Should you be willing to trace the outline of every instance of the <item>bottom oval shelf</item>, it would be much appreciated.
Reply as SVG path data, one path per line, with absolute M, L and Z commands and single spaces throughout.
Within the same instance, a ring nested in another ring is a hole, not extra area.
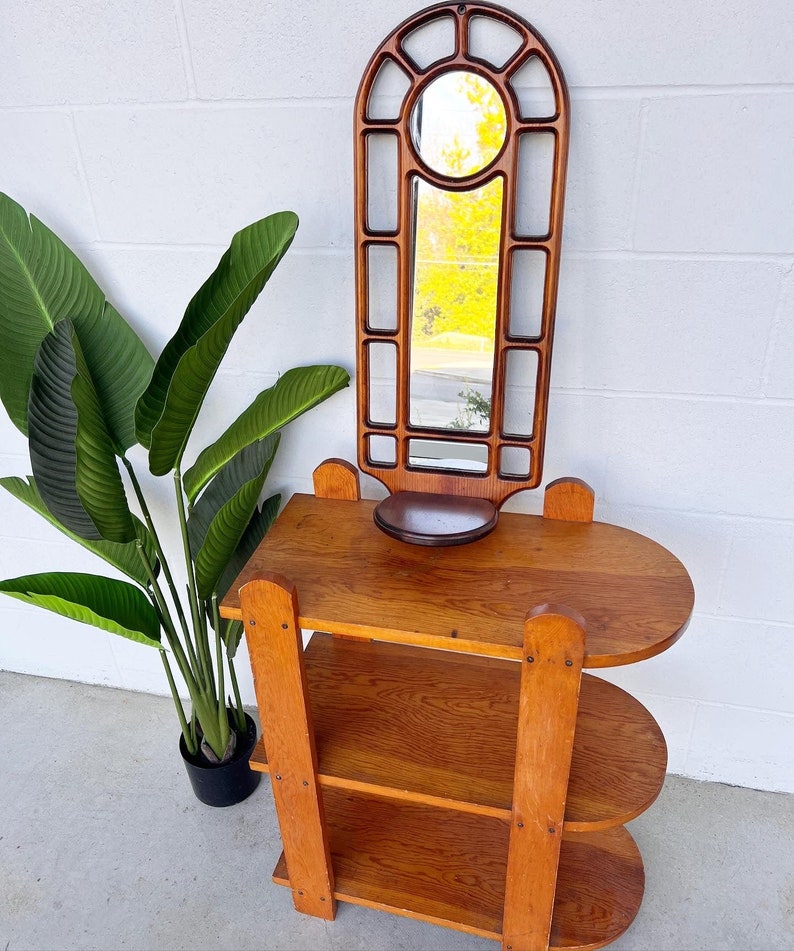
M 611 943 L 627 930 L 638 912 L 643 897 L 645 880 L 642 858 L 634 839 L 625 828 L 619 827 L 603 831 L 565 836 L 562 843 L 550 943 L 550 948 L 565 949 L 596 949 Z
M 490 938 L 501 940 L 509 831 L 509 824 L 502 819 L 381 798 L 334 788 L 324 788 L 323 799 L 335 880 L 334 894 L 337 899 L 423 920 Z M 613 942 L 629 927 L 639 908 L 644 890 L 644 871 L 639 850 L 625 827 L 563 835 L 550 941 L 550 948 L 592 950 Z M 290 885 L 283 853 L 272 876 L 276 884 Z

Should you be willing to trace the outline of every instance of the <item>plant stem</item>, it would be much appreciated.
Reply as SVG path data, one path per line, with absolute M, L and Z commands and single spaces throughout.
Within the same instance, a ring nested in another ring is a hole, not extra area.
M 126 468 L 143 516 L 150 533 L 170 591 L 174 607 L 184 635 L 186 647 L 194 669 L 198 664 L 182 604 L 177 592 L 171 571 L 163 549 L 144 495 L 131 462 L 123 455 L 122 460 Z
M 226 711 L 224 692 L 225 692 L 223 659 L 221 646 L 220 625 L 218 624 L 215 629 L 216 651 L 216 658 L 218 673 L 218 725 L 222 743 L 225 739 L 224 746 L 224 752 L 229 740 L 229 736 L 230 728 Z M 217 615 L 217 600 L 215 596 L 213 598 L 213 608 Z
M 173 474 L 176 499 L 183 550 L 188 579 L 188 597 L 196 642 L 196 651 L 198 655 L 198 662 L 203 674 L 205 683 L 214 690 L 214 680 L 205 624 L 201 605 L 197 594 L 194 568 L 187 531 L 187 523 L 181 477 L 178 467 Z
M 231 681 L 235 699 L 235 713 L 237 728 L 243 733 L 246 728 L 245 716 L 242 703 L 235 669 L 233 659 L 227 655 L 227 659 Z
M 153 595 L 169 645 L 174 652 L 175 658 L 192 696 L 194 692 L 198 691 L 198 686 L 187 658 L 184 653 L 183 649 L 169 612 L 168 607 L 142 544 L 140 540 L 136 540 L 136 549 L 143 564 L 151 586 Z
M 245 719 L 239 692 L 239 687 L 237 680 L 232 658 L 227 651 L 227 660 L 232 687 L 235 698 L 234 710 L 236 727 L 241 732 L 245 732 Z M 212 608 L 214 625 L 216 632 L 220 632 L 222 623 L 219 612 L 217 594 L 217 592 L 212 595 Z M 219 652 L 218 657 L 218 664 L 220 669 L 221 660 Z
M 191 730 L 186 718 L 173 676 L 165 651 L 161 649 L 159 652 L 162 660 L 180 723 L 186 747 L 191 755 L 196 755 L 198 748 L 195 735 L 195 731 Z

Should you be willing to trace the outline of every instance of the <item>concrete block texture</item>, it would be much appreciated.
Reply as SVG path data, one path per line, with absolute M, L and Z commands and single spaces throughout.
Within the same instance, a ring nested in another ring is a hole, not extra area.
M 769 354 L 768 373 L 764 387 L 764 394 L 768 397 L 787 399 L 794 399 L 794 264 L 789 269 L 778 304 L 777 313 L 777 324 L 772 335 Z
M 184 98 L 187 88 L 174 5 L 153 0 L 125 1 L 111 4 L 98 0 L 70 0 L 64 3 L 45 0 L 28 4 L 3 4 L 3 37 L 0 41 L 0 106 L 20 106 L 63 103 L 98 103 L 143 100 L 172 100 Z
M 790 689 L 790 674 L 794 660 L 794 642 L 790 627 L 735 618 L 705 616 L 697 613 L 679 642 L 666 652 L 642 664 L 610 669 L 608 678 L 636 695 L 682 698 L 695 704 L 704 702 L 734 708 L 746 708 L 750 711 L 766 710 L 783 714 L 789 713 Z M 794 786 L 794 772 L 790 778 Z
M 87 177 L 94 201 L 100 235 L 105 241 L 153 244 L 210 244 L 225 247 L 235 232 L 252 221 L 278 210 L 293 209 L 302 221 L 294 243 L 304 247 L 350 245 L 352 232 L 352 159 L 350 109 L 318 103 L 297 110 L 276 105 L 260 108 L 182 106 L 141 110 L 133 108 L 77 112 L 76 124 Z
M 743 617 L 791 623 L 794 616 L 794 586 L 791 582 L 791 570 L 794 563 L 794 521 L 779 522 L 770 520 L 744 520 L 737 525 L 719 597 L 718 613 Z
M 613 505 L 651 505 L 675 510 L 759 516 L 771 519 L 794 519 L 794 472 L 790 447 L 794 446 L 794 415 L 790 406 L 779 403 L 639 397 L 615 397 L 599 407 L 606 417 L 599 431 L 605 432 L 603 450 L 609 454 L 609 466 L 603 495 Z
M 578 256 L 567 260 L 561 277 L 552 379 L 555 387 L 752 397 L 762 394 L 768 343 L 773 326 L 785 266 L 756 261 L 640 259 L 620 257 L 595 259 Z M 784 350 L 789 341 L 780 340 Z
M 217 265 L 224 250 L 222 246 L 217 247 L 155 246 L 141 248 L 133 246 L 122 248 L 105 244 L 79 247 L 78 253 L 99 285 L 116 308 L 134 328 L 153 354 L 158 354 L 177 327 L 189 302 Z
M 719 95 L 654 99 L 647 106 L 647 121 L 641 157 L 634 247 L 641 250 L 683 251 L 794 253 L 794 188 L 790 172 L 794 159 L 794 93 L 787 91 L 749 95 L 733 92 Z
M 637 158 L 636 144 L 638 140 L 640 124 L 640 103 L 635 100 L 573 99 L 571 109 L 571 138 L 563 237 L 565 247 L 571 250 L 610 250 L 630 247 L 633 188 Z
M 794 772 L 791 761 L 791 751 L 794 746 L 794 716 L 705 704 L 698 707 L 685 769 L 686 774 L 697 778 L 723 782 L 728 774 L 732 784 L 784 792 L 794 792 Z
M 510 7 L 530 20 L 556 51 L 572 86 L 601 86 L 768 83 L 794 82 L 794 65 L 788 52 L 794 43 L 794 27 L 786 0 L 769 0 L 758 8 L 741 0 L 705 0 L 693 6 L 656 0 L 634 7 L 612 0 L 594 6 L 582 0 L 563 5 L 546 0 Z M 362 71 L 376 45 L 403 19 L 429 5 L 421 0 L 401 0 L 388 4 L 363 3 L 353 0 L 332 7 L 319 0 L 305 0 L 299 6 L 280 0 L 255 9 L 244 0 L 209 4 L 200 0 L 183 0 L 190 48 L 198 93 L 201 98 L 353 97 Z
M 652 706 L 670 735 L 671 768 L 694 775 L 783 789 L 790 769 L 761 735 L 784 736 L 794 705 L 785 677 L 794 612 L 790 567 L 794 553 L 794 90 L 794 6 L 787 0 L 651 0 L 502 3 L 529 19 L 554 48 L 571 85 L 572 135 L 544 480 L 578 475 L 596 490 L 596 517 L 653 536 L 685 562 L 695 582 L 697 612 L 689 630 L 669 655 L 615 674 Z M 330 362 L 355 370 L 352 108 L 362 69 L 385 35 L 430 0 L 250 3 L 245 0 L 42 1 L 7 8 L 0 39 L 0 187 L 65 238 L 152 351 L 158 354 L 237 229 L 273 211 L 293 208 L 302 220 L 294 244 L 235 338 L 201 415 L 188 456 L 221 432 L 255 395 L 291 366 Z M 1 599 L 0 666 L 156 692 L 167 686 L 155 652 Z M 351 387 L 287 429 L 265 492 L 311 491 L 311 470 L 328 455 L 356 460 L 355 393 Z M 53 568 L 95 571 L 97 563 L 4 493 L 0 497 L 0 577 Z M 0 415 L 0 475 L 30 472 L 25 439 Z M 149 480 L 154 517 L 173 517 L 170 479 Z M 514 496 L 506 508 L 538 514 L 543 501 L 540 492 Z M 383 497 L 383 486 L 364 478 L 364 495 Z M 148 466 L 142 449 L 130 453 L 142 474 Z M 241 660 L 244 697 L 254 698 Z
M 0 189 L 32 214 L 38 217 L 71 246 L 76 242 L 94 240 L 97 236 L 89 192 L 84 182 L 72 118 L 68 113 L 52 111 L 14 112 L 0 110 Z

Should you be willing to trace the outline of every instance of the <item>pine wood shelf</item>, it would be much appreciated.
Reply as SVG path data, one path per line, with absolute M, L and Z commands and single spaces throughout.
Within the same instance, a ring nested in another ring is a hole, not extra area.
M 662 547 L 633 532 L 588 520 L 593 496 L 585 487 L 572 493 L 582 504 L 572 505 L 565 481 L 548 492 L 543 517 L 503 514 L 491 535 L 467 546 L 434 549 L 407 545 L 380 532 L 371 524 L 374 503 L 358 500 L 354 469 L 336 461 L 324 490 L 337 498 L 293 497 L 236 582 L 220 611 L 245 623 L 264 738 L 253 753 L 252 766 L 270 773 L 284 850 L 273 879 L 291 889 L 296 910 L 331 920 L 339 899 L 432 922 L 501 941 L 503 951 L 599 948 L 614 941 L 630 925 L 641 903 L 645 880 L 641 857 L 624 824 L 648 808 L 661 790 L 666 764 L 666 744 L 657 724 L 641 704 L 618 687 L 584 672 L 582 668 L 634 663 L 670 647 L 686 628 L 695 595 L 682 563 Z M 330 633 L 315 633 L 304 651 L 301 628 Z
M 340 789 L 326 789 L 323 796 L 336 884 L 334 894 L 337 899 L 435 923 L 492 939 L 501 940 L 509 833 L 509 823 L 492 817 L 435 809 L 415 803 L 397 802 Z M 645 882 L 641 856 L 630 834 L 623 827 L 604 831 L 566 836 L 562 841 L 550 941 L 550 948 L 595 949 L 612 942 L 629 927 L 640 905 Z M 276 884 L 291 886 L 283 853 L 272 876 Z
M 680 561 L 659 544 L 632 531 L 604 523 L 564 521 L 536 516 L 501 513 L 496 530 L 473 545 L 437 549 L 406 545 L 373 528 L 375 502 L 338 500 L 295 494 L 223 601 L 224 617 L 242 618 L 239 588 L 264 572 L 281 573 L 300 592 L 300 623 L 303 628 L 521 660 L 524 619 L 529 608 L 544 603 L 573 605 L 587 623 L 585 668 L 627 665 L 663 652 L 683 634 L 690 616 L 694 597 L 692 582 Z
M 508 819 L 511 813 L 521 666 L 513 662 L 384 643 L 345 640 L 315 633 L 304 655 L 318 761 L 318 780 L 323 787 L 343 786 L 384 796 Z M 615 685 L 586 674 L 582 679 L 565 815 L 565 831 L 589 831 L 621 825 L 646 810 L 658 795 L 664 780 L 667 757 L 666 742 L 652 715 L 635 699 Z M 260 738 L 251 760 L 253 767 L 268 772 L 264 737 Z

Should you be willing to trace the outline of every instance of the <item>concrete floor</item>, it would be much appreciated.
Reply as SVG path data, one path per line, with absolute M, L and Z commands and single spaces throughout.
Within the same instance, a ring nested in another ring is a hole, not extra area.
M 269 883 L 280 847 L 270 788 L 266 779 L 248 802 L 226 809 L 210 809 L 194 799 L 177 752 L 177 725 L 170 699 L 0 672 L 0 951 L 31 949 L 279 949 L 283 951 L 497 951 L 498 944 L 442 928 L 341 903 L 333 924 L 295 913 L 288 890 Z M 658 803 L 630 827 L 644 855 L 647 878 L 646 897 L 633 926 L 612 948 L 636 951 L 794 949 L 794 811 L 791 797 L 669 777 Z

